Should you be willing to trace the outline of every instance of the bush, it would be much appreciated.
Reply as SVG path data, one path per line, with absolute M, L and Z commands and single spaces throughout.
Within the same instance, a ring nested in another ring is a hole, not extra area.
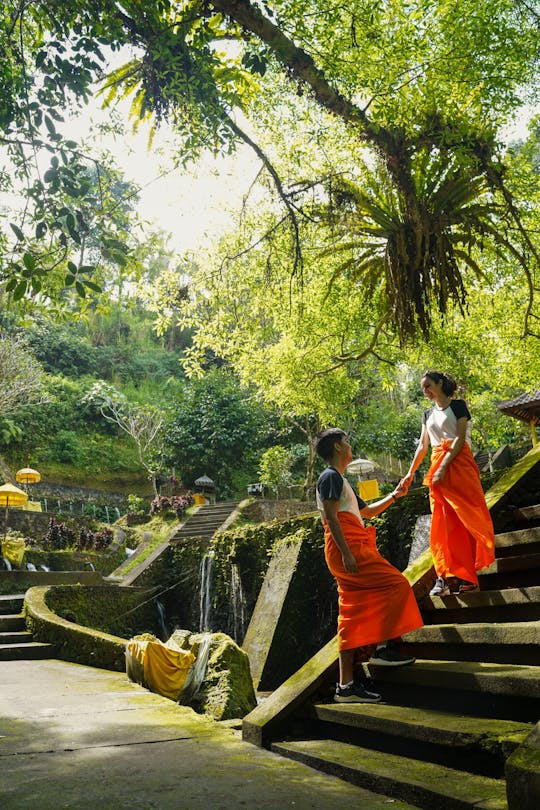
M 194 503 L 194 497 L 189 493 L 182 495 L 176 495 L 169 497 L 159 495 L 155 497 L 150 506 L 150 511 L 151 515 L 155 515 L 159 513 L 164 513 L 171 512 L 175 513 L 176 517 L 180 519 L 183 515 L 186 509 Z
M 69 527 L 64 523 L 57 523 L 51 518 L 47 532 L 37 544 L 45 551 L 63 550 L 65 549 L 102 551 L 108 548 L 113 542 L 113 530 L 107 527 L 95 532 L 86 527 L 82 527 L 78 537 L 73 529 Z

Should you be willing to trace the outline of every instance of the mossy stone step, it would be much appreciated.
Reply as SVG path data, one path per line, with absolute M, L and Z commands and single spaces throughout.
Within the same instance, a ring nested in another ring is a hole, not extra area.
M 540 527 L 529 527 L 508 532 L 500 533 L 495 535 L 495 548 L 502 548 L 510 546 L 512 547 L 523 546 L 527 547 L 529 544 L 540 543 Z
M 493 754 L 498 751 L 506 758 L 526 737 L 532 731 L 532 725 L 528 723 L 461 715 L 448 712 L 381 704 L 314 704 L 313 709 L 316 718 L 324 722 L 343 725 L 369 731 L 452 748 L 470 749 L 474 746 L 480 749 Z
M 411 643 L 434 642 L 455 645 L 463 644 L 486 645 L 523 645 L 540 646 L 540 621 L 525 621 L 523 622 L 506 622 L 502 623 L 486 622 L 474 622 L 456 625 L 452 623 L 440 623 L 433 625 L 427 625 L 406 635 L 405 640 L 407 644 Z
M 442 597 L 438 596 L 424 597 L 421 603 L 421 611 L 425 622 L 431 624 L 446 623 L 464 623 L 494 621 L 527 621 L 540 620 L 540 585 L 531 587 L 475 592 L 463 594 L 454 594 Z
M 526 520 L 533 520 L 540 519 L 540 504 L 536 504 L 529 506 L 520 508 L 515 510 L 514 514 L 517 519 Z
M 0 632 L 0 645 L 26 643 L 32 642 L 33 637 L 31 633 L 26 631 L 17 631 L 15 632 Z
M 462 772 L 439 765 L 384 752 L 374 751 L 334 740 L 300 740 L 274 743 L 271 747 L 273 751 L 374 792 L 409 802 L 417 807 L 441 810 L 507 810 L 506 789 L 504 781 Z
M 24 630 L 26 626 L 24 616 L 20 613 L 16 614 L 10 614 L 0 615 L 0 632 L 4 632 Z
M 478 572 L 479 579 L 494 574 L 498 574 L 512 572 L 523 572 L 532 569 L 540 569 L 540 553 L 524 554 L 497 558 L 490 566 Z
M 0 615 L 19 613 L 22 609 L 24 601 L 24 593 L 20 594 L 0 595 Z
M 0 646 L 0 661 L 25 660 L 29 660 L 51 658 L 55 658 L 55 648 L 52 644 L 37 642 L 29 642 L 31 643 L 7 644 Z
M 440 660 L 417 660 L 414 665 L 405 667 L 385 667 L 368 665 L 371 674 L 378 684 L 386 683 L 395 683 L 401 686 L 411 685 L 423 687 L 468 691 L 473 692 L 487 692 L 491 694 L 540 700 L 540 668 L 535 666 L 514 665 L 480 662 Z

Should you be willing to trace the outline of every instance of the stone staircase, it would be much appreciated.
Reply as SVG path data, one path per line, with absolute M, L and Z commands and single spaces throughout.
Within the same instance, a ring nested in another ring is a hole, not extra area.
M 382 693 L 384 704 L 336 704 L 332 702 L 337 670 L 335 662 L 324 671 L 325 662 L 335 661 L 337 648 L 335 639 L 286 683 L 244 720 L 244 739 L 269 746 L 275 752 L 375 792 L 429 810 L 505 810 L 509 807 L 524 810 L 540 807 L 540 748 L 536 742 L 526 766 L 534 776 L 520 774 L 519 798 L 508 805 L 505 772 L 514 767 L 507 760 L 526 739 L 529 746 L 540 709 L 540 506 L 531 500 L 500 522 L 507 529 L 510 522 L 520 527 L 496 535 L 496 561 L 480 575 L 481 592 L 461 595 L 418 599 L 426 626 L 408 635 L 405 651 L 415 655 L 418 661 L 412 666 L 396 668 L 368 665 L 372 688 Z M 538 499 L 540 462 L 536 465 L 534 495 Z
M 54 645 L 46 643 L 34 642 L 32 634 L 26 631 L 25 619 L 22 611 L 24 600 L 24 593 L 14 595 L 0 595 L 0 661 L 40 659 L 55 657 Z
M 220 502 L 213 504 L 206 504 L 202 506 L 187 519 L 182 525 L 176 534 L 171 538 L 171 542 L 177 542 L 192 538 L 196 538 L 204 540 L 210 540 L 217 531 L 226 527 L 235 515 L 238 506 L 238 502 Z

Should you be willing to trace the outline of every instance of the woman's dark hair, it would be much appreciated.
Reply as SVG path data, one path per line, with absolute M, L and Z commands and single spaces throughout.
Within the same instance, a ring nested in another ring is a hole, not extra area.
M 346 432 L 338 428 L 330 428 L 321 432 L 318 436 L 315 442 L 315 449 L 318 455 L 322 457 L 326 461 L 330 460 L 334 453 L 334 446 L 341 441 L 342 437 L 347 436 Z
M 448 396 L 452 396 L 457 389 L 457 384 L 453 377 L 446 373 L 433 370 L 424 372 L 422 379 L 428 377 L 436 383 L 440 382 L 442 379 L 442 391 Z

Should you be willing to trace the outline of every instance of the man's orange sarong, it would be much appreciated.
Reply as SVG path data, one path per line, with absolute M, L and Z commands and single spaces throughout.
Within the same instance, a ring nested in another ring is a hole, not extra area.
M 338 645 L 340 650 L 353 649 L 393 639 L 424 625 L 411 587 L 403 575 L 379 554 L 375 542 L 375 527 L 362 527 L 357 517 L 347 512 L 338 512 L 338 518 L 347 542 L 358 564 L 358 573 L 348 573 L 344 567 L 341 553 L 336 545 L 328 528 L 325 523 L 325 558 L 330 571 L 337 581 L 339 604 L 338 629 Z
M 423 481 L 429 488 L 432 516 L 430 543 L 436 574 L 444 578 L 455 577 L 478 584 L 477 571 L 489 566 L 494 560 L 494 529 L 480 481 L 479 471 L 469 446 L 466 442 L 459 453 L 448 466 L 443 481 L 433 485 L 432 478 L 447 452 L 451 449 L 450 443 L 444 441 L 441 445 L 432 447 L 431 465 Z

